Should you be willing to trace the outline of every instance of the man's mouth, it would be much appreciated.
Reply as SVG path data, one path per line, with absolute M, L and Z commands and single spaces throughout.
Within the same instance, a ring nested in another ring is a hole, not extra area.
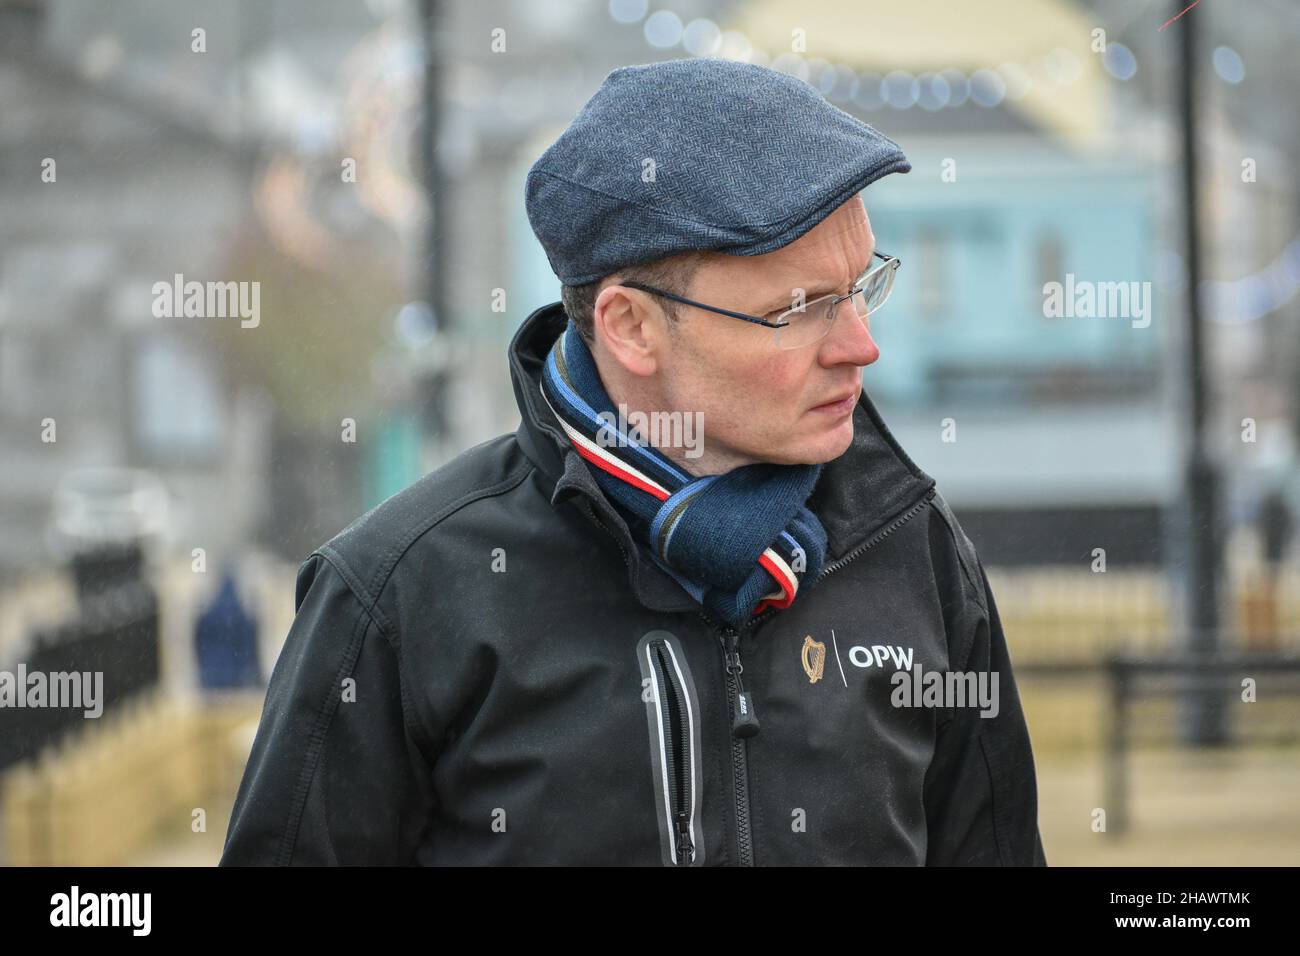
M 855 407 L 859 391 L 855 389 L 818 406 L 814 406 L 810 411 L 836 415 L 848 414 Z

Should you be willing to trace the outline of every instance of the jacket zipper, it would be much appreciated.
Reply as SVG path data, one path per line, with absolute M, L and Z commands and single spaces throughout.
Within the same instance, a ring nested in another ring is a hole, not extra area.
M 739 641 L 747 633 L 781 609 L 769 608 L 746 623 L 739 631 L 728 623 L 720 626 L 701 610 L 699 615 L 717 633 L 722 644 L 724 664 L 728 677 L 727 688 L 729 712 L 732 722 L 731 748 L 739 856 L 741 866 L 753 866 L 753 850 L 749 806 L 746 738 L 758 734 L 759 724 L 752 700 L 745 691 L 740 676 L 743 670 L 739 654 Z M 848 554 L 822 569 L 815 582 L 819 582 L 829 574 L 842 569 L 885 538 L 926 506 L 934 498 L 937 488 L 931 487 L 924 497 Z
M 637 654 L 643 680 L 653 689 L 653 696 L 646 699 L 656 813 L 659 823 L 662 859 L 667 866 L 703 865 L 704 840 L 700 830 L 700 789 L 702 785 L 702 769 L 699 751 L 699 705 L 691 669 L 678 639 L 668 631 L 656 630 L 646 634 L 638 641 Z
M 695 847 L 692 834 L 694 800 L 693 761 L 690 720 L 687 711 L 689 703 L 676 674 L 671 651 L 666 642 L 659 640 L 649 645 L 654 658 L 658 698 L 667 717 L 661 738 L 667 780 L 667 795 L 674 846 L 674 861 L 676 865 L 690 865 L 695 859 Z
M 732 720 L 731 735 L 731 751 L 739 861 L 741 866 L 753 866 L 753 854 L 748 787 L 747 748 L 746 738 L 758 733 L 759 725 L 748 695 L 745 691 L 741 679 L 742 666 L 739 656 L 739 639 L 746 628 L 739 630 L 726 623 L 719 631 L 723 649 L 724 663 L 728 676 L 727 686 L 728 710 Z
M 651 642 L 652 668 L 655 674 L 657 699 L 667 710 L 668 724 L 659 738 L 668 779 L 668 794 L 674 865 L 692 865 L 696 857 L 696 849 L 692 836 L 695 799 L 692 783 L 694 757 L 691 750 L 691 726 L 684 709 L 689 707 L 689 702 L 671 663 L 671 649 L 664 640 Z M 598 517 L 589 502 L 584 502 L 587 516 L 611 537 L 619 549 L 625 565 L 630 567 L 627 551 L 613 531 Z
M 819 581 L 827 575 L 842 568 L 866 551 L 877 544 L 925 507 L 936 496 L 937 488 L 932 486 L 925 495 L 906 511 L 876 533 L 868 540 L 848 554 L 823 569 L 816 580 Z

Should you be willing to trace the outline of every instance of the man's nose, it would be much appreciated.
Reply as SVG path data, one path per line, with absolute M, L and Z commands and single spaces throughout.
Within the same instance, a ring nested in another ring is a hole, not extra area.
M 880 357 L 880 350 L 869 331 L 869 317 L 860 316 L 852 303 L 845 301 L 839 305 L 837 314 L 819 352 L 819 363 L 826 367 L 849 363 L 860 366 L 870 365 Z

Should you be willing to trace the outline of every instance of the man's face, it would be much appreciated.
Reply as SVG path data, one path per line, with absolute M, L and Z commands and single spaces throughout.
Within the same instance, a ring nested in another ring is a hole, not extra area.
M 812 344 L 788 350 L 777 349 L 773 329 L 681 304 L 678 324 L 646 322 L 636 346 L 617 340 L 614 352 L 621 360 L 631 355 L 633 397 L 663 409 L 702 413 L 704 445 L 710 472 L 762 461 L 786 464 L 809 464 L 830 461 L 844 453 L 854 439 L 852 415 L 861 387 L 861 368 L 876 361 L 880 352 L 852 302 L 844 301 L 827 336 Z M 709 254 L 682 295 L 700 302 L 773 321 L 793 304 L 796 289 L 803 289 L 807 302 L 831 290 L 843 295 L 872 261 L 875 242 L 861 197 L 855 196 L 798 240 L 774 252 L 752 257 Z M 611 311 L 640 311 L 644 304 L 633 309 L 623 304 Z M 851 400 L 834 407 L 818 407 L 847 397 Z

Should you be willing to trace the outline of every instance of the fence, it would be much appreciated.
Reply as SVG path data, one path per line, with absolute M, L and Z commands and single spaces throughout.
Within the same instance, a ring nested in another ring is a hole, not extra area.
M 62 674 L 65 688 L 75 676 L 84 693 L 87 680 L 98 689 L 96 707 L 102 709 L 100 717 L 86 717 L 87 706 L 54 706 L 59 702 L 47 699 L 41 706 L 0 706 L 0 771 L 60 741 L 66 734 L 117 709 L 122 702 L 159 682 L 158 600 L 152 590 L 140 581 L 84 597 L 77 618 L 34 633 L 4 664 L 17 686 L 20 674 L 37 675 L 52 689 Z M 26 688 L 14 686 L 19 699 L 26 697 Z

